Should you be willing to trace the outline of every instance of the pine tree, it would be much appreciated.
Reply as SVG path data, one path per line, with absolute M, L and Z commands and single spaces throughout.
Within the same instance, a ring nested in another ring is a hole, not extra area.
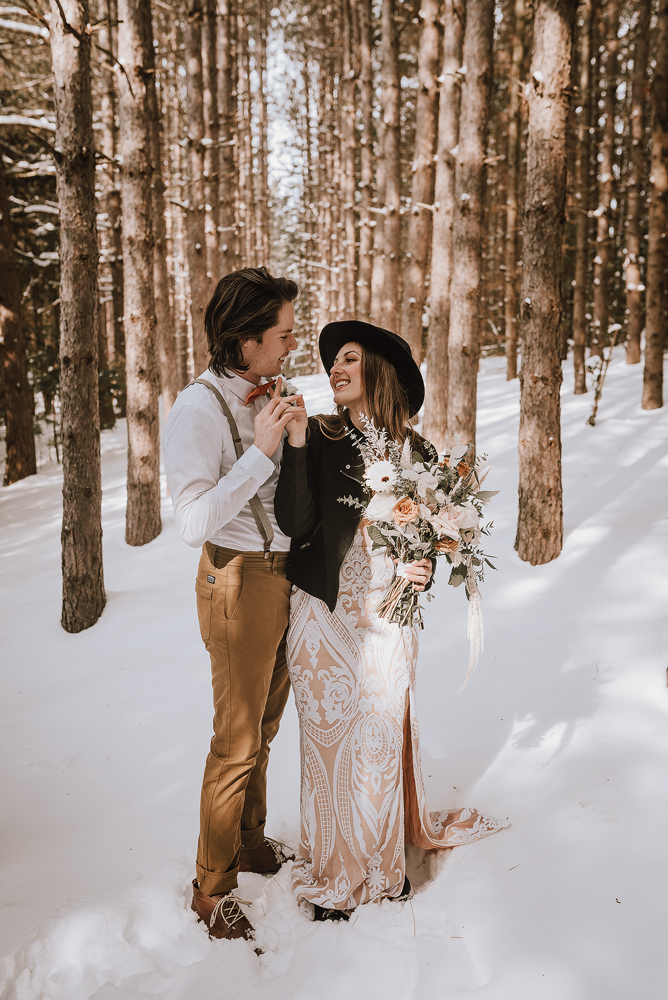
M 95 189 L 95 155 L 91 88 L 89 12 L 86 0 L 52 0 L 50 31 L 56 112 L 55 152 L 60 225 L 60 381 L 63 458 L 62 574 L 63 580 L 62 627 L 69 632 L 79 632 L 93 625 L 100 617 L 106 602 L 103 577 L 101 511 L 101 478 L 97 356 L 98 291 Z
M 522 329 L 521 403 L 519 441 L 519 514 L 515 546 L 520 557 L 534 565 L 549 562 L 561 553 L 563 534 L 563 509 L 561 467 L 560 389 L 562 380 L 559 337 L 561 314 L 561 278 L 562 244 L 565 220 L 566 138 L 574 24 L 576 7 L 572 0 L 539 0 L 535 15 L 531 75 L 527 90 L 529 104 L 526 187 L 523 221 L 523 268 L 521 317 Z
M 6 187 L 4 168 L 0 160 L 0 270 L 4 277 L 0 285 L 0 337 L 6 430 L 6 452 L 3 485 L 8 486 L 21 479 L 36 473 L 36 453 L 33 429 L 33 398 L 28 379 L 26 352 L 21 319 L 21 294 L 18 269 L 15 256 L 13 232 L 10 217 L 10 207 Z
M 663 370 L 668 314 L 668 65 L 668 0 L 659 0 L 655 58 L 656 63 L 652 85 L 652 132 L 651 183 L 648 240 L 645 357 L 642 408 L 646 410 L 663 407 Z
M 494 0 L 467 0 L 464 42 L 464 62 L 458 143 L 456 157 L 455 204 L 453 222 L 453 265 L 450 292 L 449 364 L 448 411 L 447 425 L 449 434 L 459 433 L 463 443 L 475 444 L 478 366 L 480 349 L 480 335 L 479 296 L 483 231 L 483 199 L 485 188 L 485 167 L 488 118 L 492 76 L 492 53 L 494 14 Z
M 127 479 L 126 542 L 131 545 L 144 545 L 161 532 L 159 458 L 158 375 L 155 347 L 156 324 L 154 290 L 154 239 L 152 225 L 151 187 L 152 172 L 149 114 L 151 103 L 148 93 L 154 82 L 154 59 L 150 0 L 119 0 L 119 59 L 125 70 L 119 82 L 119 150 L 122 157 L 123 248 L 127 399 L 128 454 Z

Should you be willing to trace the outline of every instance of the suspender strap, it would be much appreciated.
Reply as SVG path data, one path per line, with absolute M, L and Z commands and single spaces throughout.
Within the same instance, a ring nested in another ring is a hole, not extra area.
M 248 502 L 259 532 L 263 540 L 265 558 L 269 557 L 271 544 L 274 537 L 274 531 L 266 511 L 257 493 Z M 244 454 L 244 450 L 236 422 L 228 405 L 220 391 L 206 379 L 196 379 L 188 385 L 201 384 L 207 387 L 217 398 L 228 421 L 232 435 L 237 460 Z

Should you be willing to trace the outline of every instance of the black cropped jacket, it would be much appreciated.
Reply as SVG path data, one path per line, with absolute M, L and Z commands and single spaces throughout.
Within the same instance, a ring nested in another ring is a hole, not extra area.
M 363 487 L 364 463 L 350 435 L 334 441 L 324 436 L 317 418 L 309 418 L 308 441 L 302 448 L 294 448 L 285 440 L 280 474 L 274 501 L 275 516 L 281 531 L 292 538 L 287 573 L 288 580 L 309 594 L 324 601 L 332 612 L 335 608 L 339 587 L 339 572 L 362 517 L 360 511 L 340 502 L 339 497 L 350 496 L 364 503 L 370 498 Z M 432 444 L 419 437 L 414 448 L 433 460 L 436 456 Z M 351 424 L 351 432 L 360 436 Z

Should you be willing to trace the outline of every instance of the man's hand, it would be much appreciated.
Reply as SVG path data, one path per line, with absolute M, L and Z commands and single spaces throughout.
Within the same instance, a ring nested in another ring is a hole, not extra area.
M 303 422 L 305 428 L 307 419 L 302 396 L 285 398 L 272 398 L 269 402 L 260 412 L 255 419 L 255 430 L 254 443 L 269 459 L 278 448 L 283 432 L 289 423 L 297 417 Z M 299 400 L 301 405 L 296 404 Z

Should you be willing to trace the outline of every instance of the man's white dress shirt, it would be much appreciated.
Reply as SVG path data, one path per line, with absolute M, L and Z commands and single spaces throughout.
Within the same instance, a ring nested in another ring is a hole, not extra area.
M 166 475 L 172 497 L 176 524 L 185 542 L 194 547 L 200 547 L 208 541 L 228 549 L 246 552 L 262 552 L 264 542 L 247 501 L 258 492 L 274 531 L 271 551 L 287 552 L 291 541 L 279 529 L 274 516 L 274 496 L 277 484 L 283 443 L 270 459 L 253 444 L 255 417 L 269 401 L 269 395 L 257 397 L 246 407 L 246 399 L 255 386 L 240 376 L 218 377 L 208 370 L 198 378 L 206 379 L 221 392 L 237 424 L 245 454 L 237 460 L 229 423 L 215 395 L 203 385 L 191 385 L 180 393 L 171 410 L 164 430 L 163 447 Z

